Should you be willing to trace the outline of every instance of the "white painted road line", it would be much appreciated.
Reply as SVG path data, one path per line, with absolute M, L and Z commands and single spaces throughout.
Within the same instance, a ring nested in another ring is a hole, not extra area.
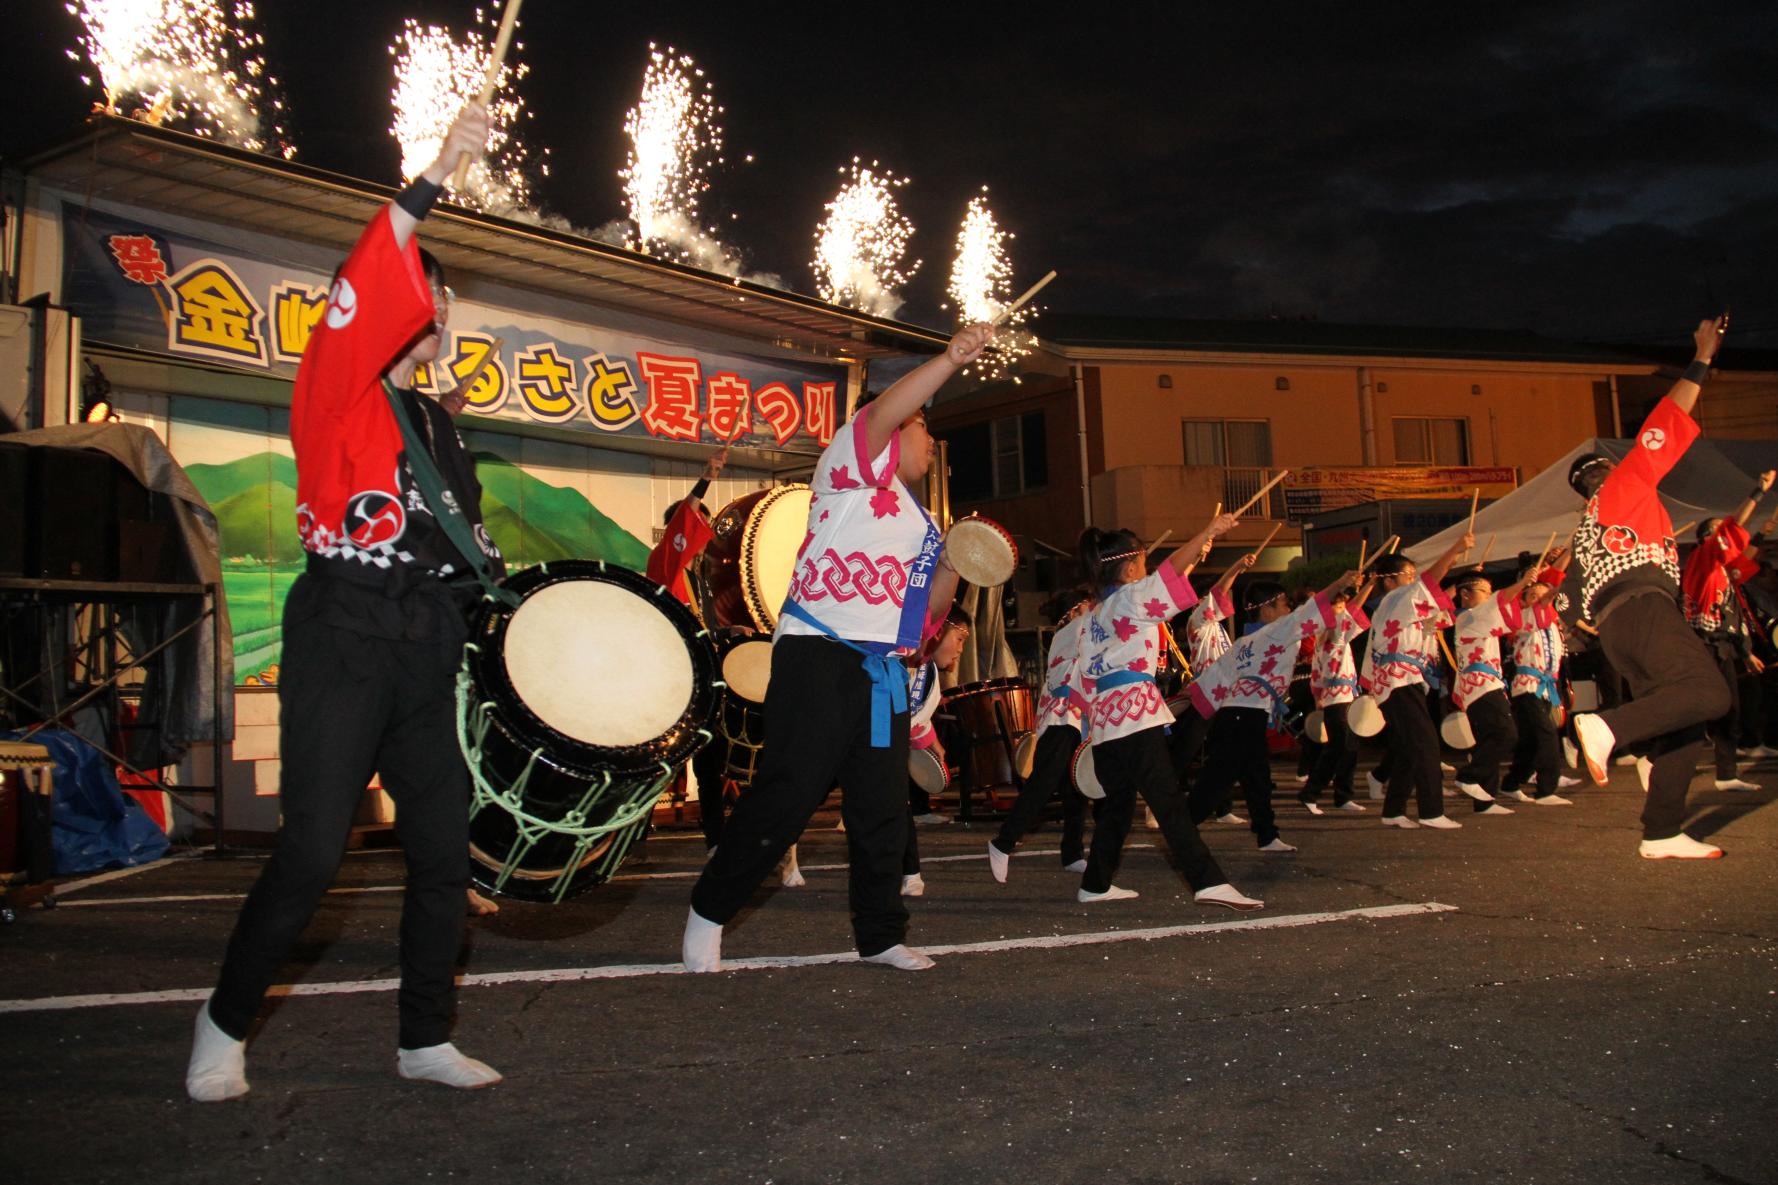
M 105 872 L 83 879 L 55 885 L 55 890 L 58 900 L 65 895 L 88 887 L 127 877 L 172 863 L 199 858 L 201 853 L 193 853 L 170 856 L 136 866 Z
M 1381 920 L 1456 911 L 1457 906 L 1427 902 L 1362 908 L 1332 912 L 1243 917 L 1236 920 L 1117 931 L 1099 931 L 922 947 L 929 955 L 942 956 L 997 953 L 1160 940 L 1185 936 L 1293 928 L 1353 920 Z M 681 963 L 615 965 L 468 974 L 458 978 L 463 988 L 525 983 L 557 983 L 686 974 Z M 0 1001 L 0 1014 L 63 1011 L 88 1008 L 199 1002 L 209 997 L 210 987 L 149 992 L 60 996 Z M 392 992 L 399 988 L 398 978 L 275 985 L 267 994 L 283 997 Z M 724 971 L 779 969 L 857 962 L 855 951 L 798 956 L 771 956 L 725 960 Z
M 62 889 L 58 889 L 58 903 L 64 907 L 94 907 L 244 900 L 246 893 L 221 893 L 99 898 L 79 901 L 60 901 Z M 627 874 L 611 878 L 613 883 L 659 879 L 695 879 L 701 872 L 701 868 L 686 871 Z M 401 892 L 403 885 L 334 888 L 327 891 L 329 895 L 352 895 L 374 893 Z M 984 861 L 988 858 L 985 853 L 929 857 L 922 860 L 923 865 L 950 862 Z M 802 872 L 845 871 L 850 867 L 844 863 L 799 866 Z M 1059 856 L 1059 849 L 1020 851 L 1013 858 Z M 1155 845 L 1146 843 L 1125 844 L 1125 850 L 1152 850 Z M 111 875 L 117 875 L 140 870 L 132 869 Z M 96 883 L 99 878 L 79 885 Z

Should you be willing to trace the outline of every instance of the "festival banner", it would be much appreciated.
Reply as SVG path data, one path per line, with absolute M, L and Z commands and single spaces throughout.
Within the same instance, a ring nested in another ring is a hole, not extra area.
M 745 447 L 814 455 L 832 440 L 845 404 L 845 367 L 741 353 L 726 345 L 690 343 L 696 333 L 662 325 L 660 335 L 577 320 L 566 309 L 560 317 L 458 299 L 451 307 L 449 339 L 436 364 L 422 369 L 415 385 L 433 395 L 474 377 L 465 393 L 470 413 L 499 420 L 544 424 L 604 435 L 693 443 L 734 443 Z M 165 228 L 150 217 L 115 215 L 63 202 L 63 302 L 81 318 L 85 340 L 291 377 L 326 306 L 330 274 Z
M 1492 501 L 1512 492 L 1518 485 L 1517 471 L 1514 467 L 1323 467 L 1292 470 L 1282 483 L 1288 521 L 1298 525 L 1318 514 L 1366 502 L 1396 499 L 1444 499 L 1469 498 L 1479 487 L 1481 499 Z

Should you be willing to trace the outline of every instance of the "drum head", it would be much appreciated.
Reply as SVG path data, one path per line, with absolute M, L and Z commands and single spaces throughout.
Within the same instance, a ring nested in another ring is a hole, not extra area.
M 1348 710 L 1347 720 L 1348 730 L 1360 737 L 1372 737 L 1381 732 L 1385 723 L 1381 708 L 1374 696 L 1366 694 L 1358 697 L 1352 702 Z
M 787 485 L 768 490 L 749 514 L 742 542 L 741 558 L 743 589 L 748 610 L 756 627 L 769 632 L 776 628 L 780 608 L 790 588 L 800 550 L 807 533 L 811 494 L 809 486 Z
M 987 519 L 973 515 L 954 522 L 945 537 L 944 557 L 964 580 L 979 587 L 994 587 L 1003 585 L 1012 578 L 1017 566 L 1018 552 L 1012 537 L 1000 526 Z
M 576 581 L 553 584 L 528 597 L 514 612 L 505 632 L 504 657 L 509 684 L 535 716 L 553 730 L 585 744 L 615 747 L 633 746 L 663 735 L 679 721 L 693 697 L 693 667 L 680 634 L 652 602 L 626 588 L 598 582 Z
M 1014 763 L 1016 772 L 1021 779 L 1030 779 L 1034 768 L 1034 761 L 1037 738 L 1035 733 L 1027 733 L 1019 739 L 1014 752 Z
M 764 704 L 771 671 L 772 646 L 769 641 L 755 639 L 742 642 L 727 651 L 721 662 L 722 678 L 732 693 L 752 703 Z
M 1442 718 L 1439 728 L 1441 736 L 1445 744 L 1454 749 L 1468 749 L 1474 747 L 1476 740 L 1467 713 L 1459 710 L 1449 713 Z
M 1327 744 L 1327 732 L 1325 724 L 1325 714 L 1318 709 L 1307 714 L 1304 722 L 1303 735 L 1305 739 L 1318 744 Z
M 1105 798 L 1105 792 L 1097 777 L 1090 744 L 1082 744 L 1076 749 L 1072 764 L 1073 781 L 1078 790 L 1087 798 L 1096 800 Z
M 913 749 L 909 755 L 909 777 L 928 795 L 940 794 L 948 784 L 948 771 L 931 749 Z

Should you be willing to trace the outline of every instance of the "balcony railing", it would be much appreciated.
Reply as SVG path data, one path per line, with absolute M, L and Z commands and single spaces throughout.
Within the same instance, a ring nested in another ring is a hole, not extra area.
M 1241 467 L 1229 466 L 1223 468 L 1223 510 L 1232 511 L 1242 506 L 1269 482 L 1278 471 L 1269 467 Z M 1274 501 L 1281 513 L 1284 503 L 1278 487 L 1270 490 L 1245 513 L 1249 516 L 1264 518 L 1282 517 L 1273 513 Z

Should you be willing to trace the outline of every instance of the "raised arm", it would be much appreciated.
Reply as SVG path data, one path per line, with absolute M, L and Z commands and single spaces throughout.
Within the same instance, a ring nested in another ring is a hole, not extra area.
M 1701 387 L 1726 331 L 1729 316 L 1726 312 L 1717 318 L 1701 321 L 1694 333 L 1695 349 L 1694 359 L 1682 376 L 1669 391 L 1667 397 L 1689 416 L 1695 406 Z
M 1738 523 L 1745 527 L 1759 503 L 1771 489 L 1778 471 L 1768 470 L 1760 474 L 1755 487 L 1733 516 Z
M 1218 516 L 1199 534 L 1183 544 L 1170 554 L 1165 562 L 1181 575 L 1189 573 L 1212 541 L 1224 534 L 1240 521 L 1232 514 L 1225 513 Z
M 884 449 L 903 423 L 923 406 L 956 371 L 974 361 L 993 339 L 994 329 L 985 322 L 967 326 L 954 336 L 943 353 L 928 360 L 893 384 L 866 409 L 867 420 L 866 433 L 870 456 L 874 457 Z
M 1465 533 L 1453 543 L 1441 557 L 1423 573 L 1423 578 L 1428 582 L 1435 585 L 1441 582 L 1455 562 L 1458 556 L 1473 549 L 1475 539 L 1473 533 Z
M 461 154 L 467 154 L 473 159 L 480 159 L 487 145 L 489 126 L 487 110 L 480 103 L 470 102 L 462 108 L 443 140 L 438 158 L 419 175 L 406 191 L 389 206 L 390 223 L 397 245 L 405 247 L 427 210 L 438 195 Z M 418 190 L 418 201 L 411 200 L 409 193 Z
M 1224 574 L 1219 578 L 1214 587 L 1214 591 L 1226 596 L 1237 578 L 1257 562 L 1257 555 L 1253 552 L 1241 557 L 1232 563 Z

